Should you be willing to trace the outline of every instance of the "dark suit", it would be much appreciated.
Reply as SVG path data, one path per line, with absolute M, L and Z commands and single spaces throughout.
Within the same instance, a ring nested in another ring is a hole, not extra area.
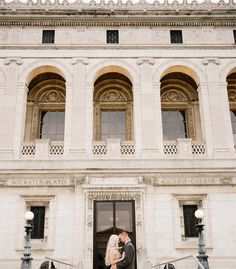
M 135 250 L 133 245 L 131 241 L 130 241 L 126 243 L 124 247 L 125 255 L 125 259 L 120 262 L 116 264 L 117 268 L 118 269 L 134 269 L 135 267 Z

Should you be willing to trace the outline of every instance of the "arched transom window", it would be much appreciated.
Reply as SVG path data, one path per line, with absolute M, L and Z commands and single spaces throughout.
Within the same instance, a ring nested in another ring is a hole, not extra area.
M 201 128 L 199 108 L 197 88 L 197 84 L 191 77 L 186 74 L 179 72 L 173 72 L 164 76 L 161 80 L 161 97 L 162 115 L 163 137 L 164 140 L 175 140 L 178 138 L 191 138 L 197 140 L 201 140 Z
M 30 82 L 29 87 L 29 91 L 27 97 L 27 110 L 26 114 L 25 137 L 25 141 L 31 141 L 37 138 L 45 139 L 49 139 L 53 141 L 63 141 L 64 139 L 65 106 L 65 81 L 60 75 L 53 73 L 47 72 L 49 73 L 44 73 L 37 76 Z
M 133 102 L 132 85 L 129 79 L 125 76 L 119 73 L 111 72 L 105 74 L 101 76 L 95 81 L 94 88 L 94 140 L 104 140 L 107 138 L 119 138 L 123 140 L 133 140 L 133 132 L 132 119 Z

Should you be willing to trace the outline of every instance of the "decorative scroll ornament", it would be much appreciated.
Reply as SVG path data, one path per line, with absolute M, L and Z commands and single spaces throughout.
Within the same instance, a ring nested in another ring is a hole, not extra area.
M 125 102 L 127 101 L 123 93 L 119 91 L 115 90 L 108 90 L 110 91 L 105 91 L 103 95 L 101 96 L 100 101 L 103 102 Z
M 164 92 L 161 97 L 161 101 L 164 102 L 169 102 L 173 103 L 178 102 L 187 102 L 187 98 L 186 97 L 182 92 L 175 90 L 168 90 Z
M 234 90 L 229 90 L 228 93 L 228 98 L 230 102 L 236 102 L 236 91 Z

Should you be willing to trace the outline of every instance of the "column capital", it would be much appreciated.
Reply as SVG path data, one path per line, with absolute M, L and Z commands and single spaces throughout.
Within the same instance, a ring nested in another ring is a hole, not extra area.
M 145 63 L 148 64 L 153 65 L 155 62 L 153 58 L 151 57 L 149 58 L 138 58 L 137 60 L 137 64 L 140 65 Z
M 7 65 L 13 64 L 18 65 L 24 64 L 23 63 L 23 61 L 21 57 L 16 57 L 14 58 L 7 58 L 4 60 L 4 64 Z
M 214 57 L 210 58 L 206 57 L 202 60 L 202 64 L 206 65 L 211 64 L 220 65 L 220 59 L 218 57 Z
M 76 65 L 77 63 L 81 63 L 85 65 L 88 65 L 89 63 L 88 58 L 79 58 L 75 57 L 73 58 L 72 59 L 71 65 L 72 63 L 72 65 Z

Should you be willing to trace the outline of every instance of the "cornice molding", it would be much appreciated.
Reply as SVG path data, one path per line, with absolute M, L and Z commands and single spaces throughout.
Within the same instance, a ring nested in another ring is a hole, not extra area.
M 46 0 L 43 4 L 41 0 L 34 1 L 28 0 L 26 4 L 16 0 L 8 3 L 4 0 L 0 0 L 0 26 L 7 26 L 11 25 L 18 26 L 107 26 L 236 26 L 236 3 L 232 0 L 226 3 L 224 0 L 220 0 L 217 4 L 207 0 L 202 3 L 198 3 L 194 0 L 190 4 L 185 0 L 181 3 L 175 0 L 170 4 L 167 0 L 160 4 L 157 0 L 152 3 L 148 3 L 144 0 L 140 0 L 137 4 L 129 0 L 125 2 L 120 1 L 114 2 L 113 0 L 96 2 L 92 0 L 88 3 L 78 0 L 70 3 L 66 0 L 60 2 L 56 0 L 53 3 L 52 0 Z
M 0 16 L 0 26 L 31 26 L 46 27 L 50 26 L 54 27 L 59 26 L 76 26 L 95 27 L 93 26 L 102 27 L 119 27 L 123 26 L 134 27 L 144 26 L 148 27 L 171 26 L 169 27 L 179 26 L 177 27 L 186 26 L 192 26 L 196 27 L 201 26 L 219 26 L 217 27 L 226 26 L 236 27 L 236 14 L 234 18 L 221 18 L 211 18 L 210 15 L 208 19 L 190 17 L 185 17 L 181 16 L 173 17 L 160 17 L 152 18 L 147 16 L 142 18 L 132 17 L 127 18 L 125 17 L 115 18 L 104 17 L 102 18 L 90 16 L 89 18 L 81 18 L 80 16 L 71 18 L 67 18 L 63 17 L 65 15 L 54 17 L 50 15 L 43 17 L 34 17 L 33 15 L 29 17 L 26 16 L 22 17 L 16 15 L 16 13 L 9 16 Z

